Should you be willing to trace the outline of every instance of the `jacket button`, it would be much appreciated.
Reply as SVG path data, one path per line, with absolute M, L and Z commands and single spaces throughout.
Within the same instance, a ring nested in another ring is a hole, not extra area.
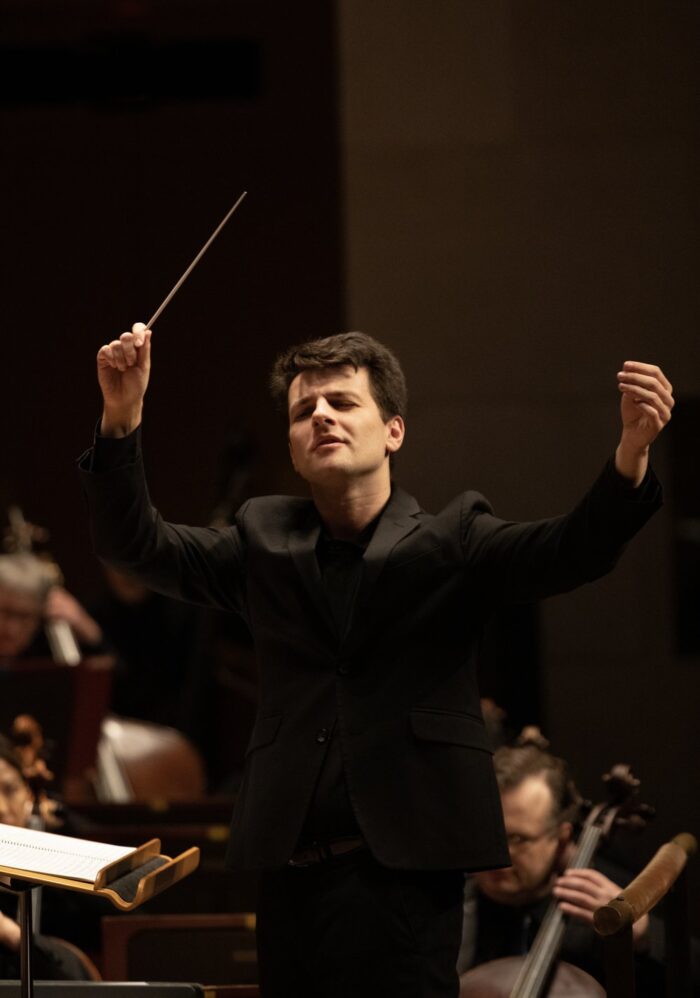
M 317 732 L 316 739 L 317 743 L 321 744 L 326 742 L 328 738 L 329 733 L 327 728 L 322 728 Z
M 346 663 L 342 663 L 338 666 L 337 673 L 343 676 L 349 674 L 349 667 Z

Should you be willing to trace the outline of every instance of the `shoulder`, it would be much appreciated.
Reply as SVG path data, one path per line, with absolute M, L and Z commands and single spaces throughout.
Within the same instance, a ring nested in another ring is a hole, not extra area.
M 299 497 L 276 495 L 269 495 L 250 499 L 240 508 L 236 515 L 236 525 L 246 533 L 262 531 L 271 537 L 277 534 L 286 535 L 308 523 L 318 516 L 312 500 Z
M 392 512 L 399 512 L 415 516 L 423 523 L 457 520 L 475 513 L 483 512 L 492 513 L 492 507 L 486 498 L 476 490 L 469 490 L 459 494 L 455 497 L 437 513 L 426 512 L 415 498 L 396 485 L 393 485 L 392 496 L 388 510 Z
M 461 558 L 465 536 L 470 536 L 478 520 L 492 519 L 492 517 L 485 518 L 479 514 L 491 514 L 492 510 L 485 498 L 478 492 L 468 491 L 458 495 L 438 512 L 430 513 L 423 510 L 414 498 L 396 487 L 392 493 L 392 499 L 384 515 L 399 524 L 413 527 L 407 537 L 408 547 L 414 547 L 416 543 L 424 545 L 431 543 L 435 546 L 440 546 L 446 556 Z

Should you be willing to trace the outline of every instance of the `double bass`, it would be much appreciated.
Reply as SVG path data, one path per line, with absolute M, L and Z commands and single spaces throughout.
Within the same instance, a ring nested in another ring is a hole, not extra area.
M 604 989 L 586 972 L 566 962 L 556 962 L 567 923 L 567 916 L 562 913 L 556 900 L 551 900 L 529 953 L 524 957 L 507 957 L 480 965 L 464 973 L 460 980 L 460 998 L 570 998 L 605 997 Z M 595 853 L 602 842 L 610 837 L 614 829 L 621 827 L 636 831 L 642 830 L 653 815 L 653 809 L 639 801 L 639 781 L 633 775 L 629 766 L 618 763 L 603 778 L 608 791 L 609 801 L 592 806 L 585 820 L 573 854 L 566 869 L 579 869 L 590 867 Z

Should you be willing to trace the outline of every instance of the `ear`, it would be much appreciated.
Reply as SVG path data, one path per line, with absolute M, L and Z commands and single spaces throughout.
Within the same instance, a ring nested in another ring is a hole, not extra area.
M 294 455 L 292 446 L 291 441 L 288 437 L 288 445 L 291 462 L 293 467 L 294 471 L 298 473 L 298 470 Z
M 573 834 L 573 826 L 571 822 L 562 822 L 559 826 L 557 834 L 559 847 L 559 850 L 563 851 L 572 842 Z
M 398 452 L 403 443 L 405 432 L 405 425 L 401 416 L 393 416 L 386 424 L 387 434 L 386 447 L 389 454 Z
M 557 837 L 557 846 L 555 856 L 555 867 L 561 870 L 563 870 L 571 860 L 575 846 L 573 839 L 573 825 L 569 822 L 563 822 L 558 826 Z

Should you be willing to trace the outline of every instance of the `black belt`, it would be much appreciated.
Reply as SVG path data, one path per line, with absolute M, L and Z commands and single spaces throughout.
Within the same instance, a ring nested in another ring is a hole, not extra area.
M 362 838 L 357 836 L 352 838 L 346 838 L 334 840 L 327 843 L 315 843 L 294 853 L 288 862 L 291 867 L 306 867 L 330 860 L 336 857 L 360 850 L 365 848 L 365 843 Z

